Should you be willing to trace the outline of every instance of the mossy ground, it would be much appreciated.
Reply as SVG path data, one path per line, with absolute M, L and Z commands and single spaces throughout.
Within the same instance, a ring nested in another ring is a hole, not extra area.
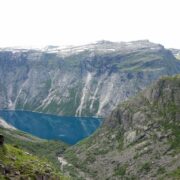
M 32 179 L 36 177 L 36 175 L 48 175 L 53 178 L 60 179 L 60 178 L 63 179 L 64 177 L 58 171 L 50 162 L 45 159 L 41 159 L 21 149 L 14 147 L 13 146 L 9 144 L 6 144 L 1 147 L 0 148 L 0 160 L 3 165 L 3 166 L 8 167 L 10 172 L 9 171 L 8 176 L 10 175 L 15 175 L 15 174 L 23 178 L 27 177 L 28 178 Z M 1 172 L 1 179 L 7 177 L 5 174 L 4 176 Z
M 0 127 L 0 133 L 4 135 L 6 143 L 10 144 L 16 147 L 18 147 L 27 151 L 41 158 L 45 158 L 44 157 L 50 161 L 51 161 L 58 169 L 59 165 L 57 158 L 58 154 L 60 154 L 69 146 L 65 144 L 65 143 L 57 141 L 49 141 L 40 139 L 30 135 L 21 131 L 11 130 L 5 129 Z

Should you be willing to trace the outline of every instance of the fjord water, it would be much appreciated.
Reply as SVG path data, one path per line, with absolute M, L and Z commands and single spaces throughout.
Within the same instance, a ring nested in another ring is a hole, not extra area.
M 72 117 L 58 116 L 39 113 L 24 111 L 16 111 L 0 110 L 0 115 L 4 120 L 18 129 L 24 131 L 41 138 L 55 140 L 62 140 L 67 143 L 70 144 L 74 144 L 80 140 L 92 134 L 102 123 L 102 119 L 93 117 Z

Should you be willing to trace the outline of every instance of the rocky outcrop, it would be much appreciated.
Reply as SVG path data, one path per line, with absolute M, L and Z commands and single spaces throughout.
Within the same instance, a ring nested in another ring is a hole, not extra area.
M 170 49 L 170 50 L 173 54 L 179 61 L 180 58 L 180 49 Z
M 0 134 L 0 146 L 3 146 L 4 142 L 4 136 Z
M 9 129 L 16 129 L 16 128 L 6 122 L 5 120 L 0 117 L 0 127 L 1 127 Z
M 138 92 L 143 89 L 161 76 L 176 74 L 180 72 L 180 62 L 176 60 L 170 51 L 166 49 L 161 45 L 152 43 L 148 41 L 140 41 L 116 43 L 105 41 L 101 41 L 96 43 L 82 46 L 62 48 L 58 47 L 49 47 L 39 50 L 16 49 L 6 48 L 0 50 L 0 109 L 20 109 L 61 115 L 92 116 L 104 116 L 108 114 L 121 102 L 134 95 Z
M 67 162 L 72 164 L 76 173 L 74 176 L 77 176 L 78 172 L 84 171 L 84 174 L 80 173 L 78 174 L 84 179 L 110 179 L 114 180 L 119 179 L 147 179 L 151 180 L 162 179 L 180 179 L 180 174 L 180 126 L 180 75 L 172 77 L 165 77 L 159 80 L 152 86 L 142 92 L 135 97 L 119 105 L 105 121 L 101 129 L 92 136 L 66 151 L 64 157 L 67 161 Z

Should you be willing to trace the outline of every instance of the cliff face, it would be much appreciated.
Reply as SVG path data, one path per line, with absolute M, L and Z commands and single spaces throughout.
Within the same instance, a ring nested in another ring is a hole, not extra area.
M 96 43 L 77 47 L 69 47 L 64 49 L 57 47 L 51 47 L 41 50 L 11 49 L 0 49 L 0 109 L 19 109 L 64 115 L 89 116 L 103 116 L 108 114 L 116 107 L 118 103 L 123 101 L 132 96 L 162 75 L 170 75 L 180 73 L 180 65 L 169 50 L 165 50 L 163 46 L 145 41 L 138 41 L 126 43 L 114 43 L 105 41 L 101 41 Z
M 86 178 L 95 179 L 144 179 L 180 179 L 180 95 L 180 76 L 162 78 L 152 86 L 135 97 L 119 105 L 105 121 L 101 129 L 98 131 L 91 137 L 81 142 L 67 151 L 64 156 L 67 161 L 73 165 L 75 172 L 79 172 L 79 176 L 82 176 L 85 180 Z M 77 176 L 78 173 L 74 174 Z
M 170 49 L 170 50 L 177 59 L 180 60 L 180 50 L 178 49 Z

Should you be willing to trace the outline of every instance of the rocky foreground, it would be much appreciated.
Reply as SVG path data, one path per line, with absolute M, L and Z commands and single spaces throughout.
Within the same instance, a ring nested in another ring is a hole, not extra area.
M 180 75 L 172 77 L 166 77 L 159 80 L 152 86 L 133 98 L 119 105 L 105 121 L 102 127 L 92 136 L 67 150 L 64 157 L 71 166 L 67 165 L 64 166 L 64 171 L 71 174 L 76 179 L 80 178 L 84 179 L 103 180 L 107 179 L 111 180 L 128 179 L 156 180 L 159 179 L 180 179 Z

